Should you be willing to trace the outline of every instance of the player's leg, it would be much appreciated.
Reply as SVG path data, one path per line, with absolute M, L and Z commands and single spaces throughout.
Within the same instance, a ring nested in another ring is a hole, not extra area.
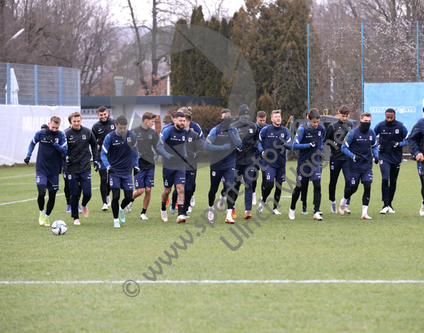
M 281 215 L 282 214 L 278 211 L 279 203 L 281 198 L 282 188 L 282 184 L 285 180 L 285 167 L 281 168 L 278 168 L 276 174 L 276 180 L 275 178 L 276 187 L 274 192 L 274 196 L 273 213 L 277 215 Z
M 336 200 L 335 196 L 336 192 L 336 188 L 337 182 L 340 172 L 342 168 L 342 161 L 335 160 L 331 160 L 333 161 L 330 161 L 330 172 L 329 193 L 329 199 L 331 203 L 331 210 L 333 214 L 337 213 Z
M 82 213 L 84 217 L 88 217 L 89 215 L 89 211 L 87 205 L 89 201 L 90 201 L 92 196 L 91 183 L 91 173 L 89 170 L 88 172 L 82 173 L 80 176 L 80 186 L 82 190 L 83 199 L 82 200 Z
M 187 172 L 186 173 L 186 180 L 184 188 L 184 215 L 188 216 L 187 215 L 188 208 L 190 207 L 190 202 L 195 180 L 195 172 L 193 171 L 189 171 Z
M 185 214 L 185 208 L 184 203 L 185 197 L 185 193 L 186 173 L 184 169 L 182 170 L 175 170 L 173 178 L 173 181 L 175 185 L 177 190 L 177 194 L 178 212 L 177 223 L 184 222 L 186 221 Z
M 364 187 L 364 191 L 362 199 L 362 214 L 361 218 L 364 219 L 372 219 L 368 214 L 368 208 L 370 200 L 371 192 L 371 187 L 372 181 L 366 180 L 367 181 L 362 181 L 362 183 Z
M 384 214 L 388 212 L 389 210 L 389 202 L 390 198 L 389 193 L 389 187 L 390 169 L 390 165 L 391 164 L 386 161 L 382 160 L 380 160 L 380 168 L 382 180 L 381 189 L 382 195 L 383 207 L 381 211 L 380 210 L 380 214 Z
M 256 188 L 259 175 L 259 170 L 257 166 L 255 164 L 253 172 L 252 189 L 252 204 L 255 205 L 256 205 Z
M 108 192 L 107 191 L 108 183 L 107 174 L 107 170 L 105 169 L 99 169 L 100 183 L 100 188 L 101 196 L 103 204 L 102 210 L 105 211 L 109 210 L 108 209 L 108 205 L 106 197 Z
M 302 209 L 302 213 L 306 215 L 307 213 L 308 215 L 307 206 L 307 196 L 309 184 L 309 182 L 308 182 L 306 183 L 305 183 L 301 190 L 301 195 Z
M 253 203 L 253 193 L 252 184 L 255 177 L 254 172 L 254 166 L 252 165 L 248 165 L 243 168 L 243 172 L 242 173 L 245 185 L 245 193 L 244 197 L 245 209 L 245 213 L 244 218 L 248 220 L 251 216 L 251 212 Z
M 301 194 L 302 190 L 303 189 L 307 188 L 309 181 L 309 177 L 303 177 L 302 175 L 298 175 L 300 181 L 295 188 L 292 195 L 290 208 L 289 211 L 289 218 L 292 220 L 296 219 L 295 218 L 295 212 L 296 204 Z
M 174 214 L 175 212 L 177 202 L 178 198 L 178 194 L 177 189 L 175 184 L 174 189 L 174 191 L 172 191 L 172 195 L 171 202 L 170 210 L 171 214 Z
M 59 188 L 59 175 L 55 175 L 53 176 L 49 176 L 48 179 L 47 185 L 47 189 L 49 193 L 49 197 L 46 208 L 46 211 L 44 223 L 45 226 L 50 226 L 50 222 L 49 218 L 52 211 L 54 207 L 55 203 L 56 194 Z
M 64 192 L 67 205 L 66 210 L 67 213 L 70 213 L 71 211 L 71 195 L 70 191 L 69 184 L 66 172 L 63 172 L 64 186 Z
M 344 190 L 345 190 L 350 186 L 349 169 L 349 160 L 345 160 L 340 162 L 342 166 L 341 166 L 345 182 L 345 186 Z M 348 206 L 350 203 L 351 198 L 349 198 L 346 203 L 345 212 L 349 214 L 352 212 L 348 209 Z
M 321 179 L 312 179 L 314 191 L 313 194 L 314 214 L 313 218 L 316 220 L 322 220 L 322 217 L 320 213 L 321 193 Z
M 44 227 L 45 213 L 44 207 L 45 203 L 46 185 L 44 184 L 39 184 L 41 185 L 37 185 L 38 194 L 37 201 L 39 209 L 40 214 L 39 215 L 39 225 L 43 225 Z
M 79 193 L 80 191 L 78 182 L 79 180 L 79 174 L 69 173 L 68 176 L 68 181 L 71 197 L 71 216 L 74 220 L 74 224 L 76 225 L 80 225 L 79 216 L 78 205 Z
M 223 172 L 222 170 L 218 170 L 210 169 L 210 188 L 208 194 L 208 204 L 209 208 L 208 215 L 208 221 L 213 223 L 214 219 L 214 207 L 215 197 L 221 183 L 221 180 Z M 219 207 L 221 201 L 219 202 L 218 203 L 218 209 L 222 209 L 223 205 L 222 204 L 222 208 Z
M 227 214 L 225 222 L 228 223 L 235 223 L 233 216 L 233 209 L 235 204 L 235 200 L 236 194 L 234 189 L 236 184 L 235 177 L 235 168 L 230 168 L 225 170 L 223 176 L 225 180 L 225 184 L 226 184 L 228 188 L 227 193 Z
M 195 206 L 195 202 L 194 193 L 196 189 L 196 182 L 197 174 L 197 170 L 198 169 L 194 170 L 195 175 L 194 176 L 194 183 L 192 188 L 192 192 L 190 198 L 190 207 L 194 207 Z
M 359 183 L 361 177 L 361 173 L 359 173 L 351 172 L 349 176 L 350 180 L 349 182 L 350 186 L 346 188 L 345 187 L 344 195 L 340 202 L 339 209 L 339 214 L 344 215 L 347 202 L 356 191 L 357 191 Z
M 111 203 L 114 221 L 114 226 L 115 228 L 119 228 L 120 227 L 119 216 L 119 206 L 120 192 L 120 188 L 116 188 L 113 186 L 111 186 L 112 196 L 112 201 Z
M 261 214 L 266 204 L 268 198 L 274 186 L 275 178 L 277 173 L 277 169 L 269 166 L 265 172 L 265 183 L 263 187 L 263 192 L 261 200 L 258 206 L 257 211 Z
M 131 171 L 130 172 L 130 173 L 121 177 L 121 188 L 124 192 L 124 198 L 121 203 L 119 207 L 119 218 L 122 223 L 126 222 L 124 209 L 132 202 L 133 193 L 134 189 L 133 183 L 133 179 Z
M 399 174 L 400 168 L 400 164 L 390 164 L 390 168 L 389 187 L 389 213 L 395 213 L 395 211 L 392 205 L 392 201 L 393 201 L 397 186 L 397 179 Z

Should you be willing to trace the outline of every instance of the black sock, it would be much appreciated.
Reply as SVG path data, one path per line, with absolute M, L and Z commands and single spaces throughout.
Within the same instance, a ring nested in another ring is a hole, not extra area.
M 145 214 L 147 209 L 145 209 L 143 208 L 141 212 L 141 214 Z
M 162 202 L 162 206 L 161 209 L 162 211 L 166 211 L 166 202 Z
M 185 215 L 184 205 L 178 205 L 178 215 Z

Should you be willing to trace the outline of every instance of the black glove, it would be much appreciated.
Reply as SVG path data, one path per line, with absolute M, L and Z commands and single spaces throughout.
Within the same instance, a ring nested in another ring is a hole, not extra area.
M 379 154 L 380 153 L 384 153 L 385 151 L 385 150 L 384 146 L 380 144 L 378 147 Z
M 390 144 L 392 148 L 397 148 L 399 146 L 399 142 L 393 141 L 391 141 Z
M 377 164 L 379 163 L 379 158 L 378 157 L 374 157 L 374 163 Z
M 355 155 L 353 159 L 354 162 L 357 163 L 361 161 L 362 159 L 362 157 L 358 155 Z
M 24 161 L 28 166 L 30 159 L 30 157 L 26 157 L 24 160 Z
M 140 172 L 140 168 L 138 167 L 134 167 L 134 176 L 135 176 Z
M 66 159 L 66 163 L 71 164 L 74 162 L 74 158 L 70 156 L 66 156 L 65 161 Z
M 115 171 L 110 165 L 107 169 L 107 171 L 110 175 L 110 173 L 115 173 Z
M 47 137 L 47 141 L 52 144 L 56 143 L 55 142 L 55 139 L 53 135 L 48 135 Z
M 314 148 L 318 145 L 318 141 L 314 141 L 309 143 L 310 145 L 310 147 Z
M 101 163 L 98 161 L 96 159 L 93 163 L 94 165 L 94 169 L 97 173 L 98 172 L 101 166 Z

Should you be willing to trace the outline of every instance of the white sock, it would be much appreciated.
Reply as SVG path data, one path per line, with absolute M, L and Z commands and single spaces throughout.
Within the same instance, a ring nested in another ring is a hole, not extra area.
M 118 219 L 114 219 L 114 222 L 119 222 L 119 217 Z
M 343 197 L 341 201 L 341 205 L 346 205 L 347 199 Z
M 48 217 L 49 219 L 49 215 L 45 215 L 46 220 Z
M 336 204 L 336 202 L 335 201 L 331 201 L 331 204 Z
M 43 209 L 41 212 L 40 210 L 40 214 L 44 214 L 45 212 Z
M 368 207 L 368 206 L 363 205 L 362 208 L 362 216 L 363 216 L 367 215 Z
M 214 210 L 214 207 L 213 206 L 209 206 L 209 210 L 212 211 Z
M 119 211 L 122 211 L 125 210 L 120 207 L 122 206 L 119 206 Z
M 226 198 L 224 196 L 220 195 L 220 200 L 224 200 Z
M 232 209 L 227 209 L 227 217 L 232 217 Z

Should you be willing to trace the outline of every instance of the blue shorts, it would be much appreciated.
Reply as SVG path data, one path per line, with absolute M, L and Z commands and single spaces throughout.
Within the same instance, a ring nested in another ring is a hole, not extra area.
M 297 167 L 297 172 L 298 178 L 301 182 L 303 181 L 307 181 L 311 180 L 312 181 L 321 179 L 321 167 L 320 165 L 312 167 L 308 164 L 301 164 L 303 165 Z
M 349 177 L 350 181 L 349 182 L 350 186 L 354 187 L 359 186 L 360 182 L 371 182 L 371 184 L 373 180 L 373 176 L 372 169 L 371 169 L 364 173 L 361 173 L 350 171 Z
M 59 187 L 59 175 L 51 175 L 47 176 L 39 172 L 37 172 L 36 175 L 36 184 L 39 185 L 46 185 L 47 189 L 50 191 L 58 191 Z
M 180 184 L 185 184 L 185 175 L 186 173 L 184 169 L 182 170 L 175 170 L 171 169 L 163 168 L 163 179 L 164 185 L 167 189 L 168 188 L 172 187 L 175 183 L 175 185 Z
M 275 180 L 278 184 L 279 183 L 285 182 L 285 176 L 286 172 L 285 167 L 279 168 L 268 167 L 268 168 L 265 172 L 266 182 L 269 182 L 274 183 Z
M 131 173 L 127 175 L 117 175 L 112 173 L 109 175 L 110 179 L 109 180 L 111 189 L 115 188 L 122 189 L 125 191 L 133 191 L 134 188 L 132 175 Z
M 69 186 L 71 191 L 71 195 L 78 196 L 80 192 L 80 187 L 85 195 L 91 195 L 91 173 L 89 170 L 88 172 L 80 173 L 73 173 L 67 174 L 67 178 L 69 183 Z
M 231 168 L 222 170 L 210 169 L 210 175 L 211 183 L 214 182 L 218 182 L 222 181 L 225 185 L 228 182 L 234 185 L 235 187 L 235 167 Z
M 139 173 L 138 174 L 134 176 L 135 187 L 136 189 L 140 189 L 148 187 L 154 187 L 154 181 L 155 169 L 153 168 L 151 169 L 141 169 Z

